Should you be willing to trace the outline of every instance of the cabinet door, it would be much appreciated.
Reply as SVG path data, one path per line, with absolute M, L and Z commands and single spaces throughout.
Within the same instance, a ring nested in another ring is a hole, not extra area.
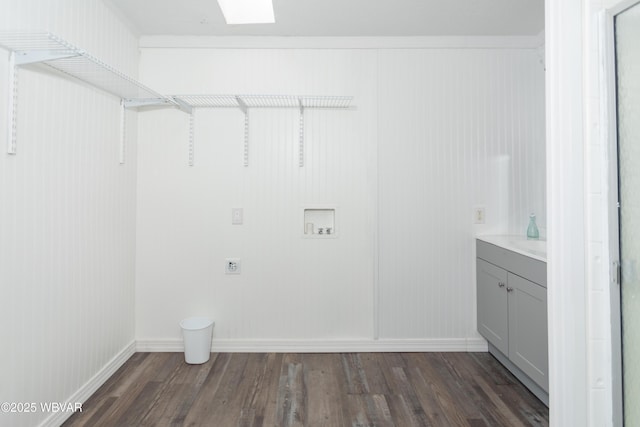
M 481 259 L 477 259 L 477 323 L 479 333 L 483 336 L 500 351 L 508 356 L 508 312 L 506 287 L 507 279 L 507 271 Z
M 547 319 L 547 293 L 545 288 L 539 285 L 513 274 L 508 273 L 509 323 L 509 359 L 541 387 L 548 392 L 548 342 Z

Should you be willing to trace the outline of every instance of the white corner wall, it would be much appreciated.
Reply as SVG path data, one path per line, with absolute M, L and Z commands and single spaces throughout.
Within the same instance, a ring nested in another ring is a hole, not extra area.
M 581 0 L 573 0 L 561 2 L 546 1 L 547 69 L 547 182 L 549 210 L 548 271 L 549 351 L 549 366 L 550 420 L 553 425 L 589 425 L 587 369 L 589 356 L 587 345 L 587 327 L 588 315 L 586 293 L 586 244 L 585 239 L 586 223 L 585 206 L 584 95 L 583 20 Z
M 475 233 L 506 233 L 523 235 L 526 231 L 529 213 L 536 212 L 543 234 L 546 224 L 544 124 L 544 70 L 542 62 L 535 49 L 466 49 L 387 50 L 380 53 L 378 137 L 379 224 L 380 337 L 398 339 L 443 338 L 460 340 L 477 336 L 475 309 Z M 485 207 L 486 225 L 474 225 L 473 215 L 475 205 Z
M 33 402 L 38 404 L 36 413 L 0 413 L 0 426 L 58 425 L 71 414 L 67 412 L 50 413 L 41 411 L 40 402 L 82 402 L 132 353 L 134 334 L 135 197 L 136 193 L 136 113 L 129 113 L 127 164 L 118 165 L 120 109 L 118 99 L 85 85 L 42 69 L 28 68 L 19 72 L 17 155 L 0 154 L 0 314 L 2 351 L 0 355 L 0 402 Z M 136 37 L 98 0 L 60 0 L 56 1 L 12 0 L 2 2 L 0 30 L 45 30 L 56 34 L 131 76 L 137 73 L 138 57 Z M 7 55 L 0 54 L 0 145 L 5 151 L 7 128 Z
M 513 42 L 433 39 L 412 44 L 413 49 L 340 48 L 334 39 L 324 48 L 306 48 L 307 41 L 276 41 L 270 49 L 260 40 L 261 47 L 208 48 L 206 39 L 197 39 L 198 48 L 190 48 L 184 40 L 143 38 L 141 69 L 143 80 L 164 93 L 191 94 L 205 93 L 353 95 L 356 108 L 350 111 L 307 111 L 305 168 L 297 167 L 297 113 L 293 111 L 251 111 L 249 167 L 242 167 L 243 116 L 239 111 L 196 111 L 195 167 L 188 167 L 188 116 L 176 111 L 157 111 L 140 116 L 137 243 L 136 335 L 140 349 L 161 350 L 181 348 L 179 320 L 191 315 L 207 315 L 215 318 L 214 348 L 220 350 L 463 350 L 487 348 L 475 331 L 474 232 L 525 232 L 530 211 L 537 212 L 542 230 L 546 223 L 544 176 L 544 73 L 538 49 L 530 42 L 519 49 Z M 302 207 L 337 206 L 338 238 L 323 241 L 302 238 Z M 223 264 L 226 257 L 242 258 L 242 275 L 224 275 Z M 487 225 L 472 225 L 474 205 L 486 207 Z M 244 207 L 245 225 L 231 225 L 231 208 Z

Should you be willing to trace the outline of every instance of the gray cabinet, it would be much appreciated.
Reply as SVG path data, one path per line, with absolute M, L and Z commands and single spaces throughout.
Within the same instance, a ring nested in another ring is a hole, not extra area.
M 513 274 L 509 273 L 508 280 L 509 339 L 508 352 L 509 359 L 548 393 L 548 342 L 547 319 L 547 300 L 546 289 L 535 283 Z
M 489 351 L 505 365 L 544 402 L 548 403 L 548 351 L 547 318 L 546 263 L 516 253 L 482 241 L 477 241 L 477 318 L 478 332 L 489 341 Z
M 508 304 L 508 296 L 506 290 L 507 277 L 508 273 L 507 271 L 483 260 L 479 258 L 477 260 L 477 319 L 478 331 L 501 352 L 508 354 L 509 349 L 508 332 L 508 323 L 509 319 Z

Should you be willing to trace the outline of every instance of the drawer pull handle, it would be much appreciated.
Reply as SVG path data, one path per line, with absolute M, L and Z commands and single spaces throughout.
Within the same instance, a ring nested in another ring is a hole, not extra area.
M 514 288 L 510 287 L 507 287 L 507 292 L 511 292 L 515 289 Z
M 498 286 L 501 288 L 505 287 L 505 283 L 501 282 L 498 282 Z

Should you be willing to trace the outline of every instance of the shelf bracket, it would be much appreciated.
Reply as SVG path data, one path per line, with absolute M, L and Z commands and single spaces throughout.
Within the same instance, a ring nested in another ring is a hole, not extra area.
M 121 165 L 125 164 L 126 138 L 126 112 L 127 108 L 125 104 L 125 100 L 121 100 L 121 109 L 120 122 L 121 130 L 120 137 L 119 158 L 119 162 Z
M 15 62 L 15 52 L 11 52 L 9 60 L 8 81 L 9 85 L 8 96 L 8 107 L 7 136 L 7 154 L 16 155 L 16 148 L 17 112 L 18 90 L 18 68 Z
M 299 104 L 299 167 L 304 167 L 304 107 L 301 99 L 298 100 Z
M 244 114 L 245 118 L 244 125 L 244 137 L 243 160 L 243 164 L 246 168 L 249 164 L 249 110 L 247 105 L 244 101 L 240 96 L 235 96 L 236 100 L 238 103 L 239 107 Z
M 122 101 L 124 108 L 135 108 L 148 106 L 152 106 L 173 105 L 171 101 L 161 98 L 141 98 L 137 99 L 123 99 Z
M 173 97 L 171 98 L 177 107 L 182 111 L 188 114 L 192 114 L 193 112 L 193 107 L 177 97 Z
M 192 167 L 194 166 L 194 136 L 195 116 L 194 112 L 196 111 L 192 110 L 189 117 L 189 149 L 188 153 L 189 161 L 189 166 Z
M 15 60 L 15 64 L 19 66 L 62 59 L 80 56 L 80 53 L 72 51 L 64 51 L 56 50 L 58 51 L 38 50 L 26 50 L 22 51 L 13 51 L 16 55 Z

